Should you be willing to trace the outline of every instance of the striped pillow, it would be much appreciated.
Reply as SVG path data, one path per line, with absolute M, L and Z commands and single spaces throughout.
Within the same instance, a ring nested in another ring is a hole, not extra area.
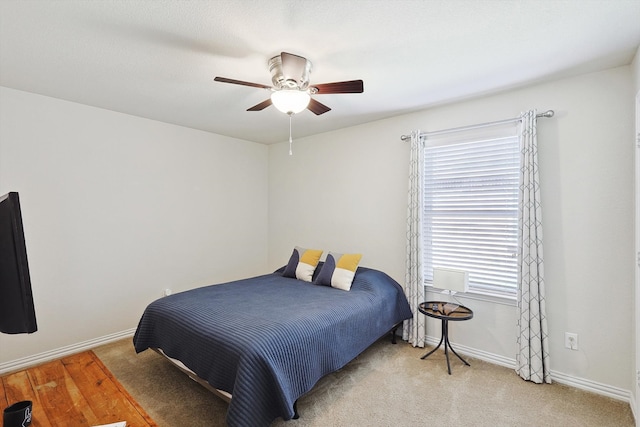
M 358 266 L 363 254 L 342 254 L 329 252 L 322 268 L 319 273 L 315 283 L 321 285 L 329 286 L 346 291 L 350 290 Z
M 283 277 L 290 277 L 309 282 L 311 282 L 313 274 L 318 264 L 323 251 L 322 250 L 308 249 L 296 246 L 293 251 L 288 263 L 283 272 Z

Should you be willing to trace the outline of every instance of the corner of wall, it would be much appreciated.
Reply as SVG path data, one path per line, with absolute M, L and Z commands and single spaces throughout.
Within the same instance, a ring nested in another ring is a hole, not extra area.
M 640 320 L 640 272 L 636 266 L 635 291 L 635 329 L 634 333 L 635 347 L 635 370 L 632 374 L 633 381 L 635 384 L 632 388 L 632 392 L 631 407 L 637 423 L 640 423 L 640 328 L 639 324 Z M 634 85 L 636 117 L 635 128 L 636 135 L 640 135 L 640 46 L 638 46 L 636 53 L 631 65 Z M 636 232 L 636 252 L 640 251 L 640 224 L 640 198 L 640 169 L 640 154 L 638 154 L 638 148 L 636 148 L 635 173 L 636 186 L 635 190 L 636 204 L 635 222 Z
M 636 90 L 633 92 L 640 96 L 640 44 L 636 51 L 635 56 L 631 64 L 634 82 L 634 89 Z

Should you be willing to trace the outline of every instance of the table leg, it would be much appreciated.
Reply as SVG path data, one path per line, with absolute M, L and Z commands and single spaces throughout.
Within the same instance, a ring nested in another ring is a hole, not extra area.
M 451 375 L 451 370 L 449 358 L 448 353 L 448 348 L 450 348 L 450 346 L 448 338 L 448 320 L 444 319 L 442 321 L 442 334 L 444 338 L 445 342 L 444 350 L 445 354 L 445 357 L 447 362 L 448 374 Z
M 448 346 L 451 350 L 465 365 L 470 366 L 470 364 L 465 360 L 456 352 L 455 351 L 451 345 L 448 339 L 448 335 L 445 339 L 445 346 Z
M 448 320 L 444 319 L 441 319 L 441 338 L 437 346 L 433 349 L 420 358 L 424 359 L 436 351 L 442 344 L 444 341 L 444 349 L 445 357 L 447 362 L 448 374 L 451 375 L 451 369 L 448 351 L 449 349 L 467 366 L 471 365 L 459 355 L 453 348 L 450 343 L 448 336 Z
M 444 338 L 445 339 L 444 331 L 444 327 L 443 325 L 441 337 L 440 341 L 436 347 L 420 358 L 423 359 L 424 359 L 433 353 L 440 347 L 443 342 Z M 445 350 L 446 348 L 446 341 L 445 343 Z

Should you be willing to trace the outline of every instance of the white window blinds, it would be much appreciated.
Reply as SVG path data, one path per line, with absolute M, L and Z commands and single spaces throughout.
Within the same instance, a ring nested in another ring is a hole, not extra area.
M 429 283 L 433 280 L 433 267 L 439 267 L 465 270 L 469 272 L 469 290 L 476 293 L 515 298 L 517 290 L 518 187 L 519 183 L 519 141 L 515 125 L 491 130 L 466 131 L 462 134 L 431 138 L 427 137 L 425 150 L 424 231 L 425 280 Z

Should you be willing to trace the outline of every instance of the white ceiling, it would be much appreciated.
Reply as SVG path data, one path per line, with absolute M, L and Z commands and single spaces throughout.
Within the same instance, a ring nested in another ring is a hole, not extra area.
M 288 117 L 271 106 L 259 113 L 244 110 L 270 97 L 267 90 L 214 82 L 213 77 L 219 76 L 271 85 L 267 62 L 270 57 L 284 51 L 307 57 L 313 64 L 311 84 L 363 78 L 365 93 L 320 95 L 315 98 L 333 109 L 320 117 L 306 110 L 293 118 L 294 137 L 301 137 L 423 109 L 440 104 L 551 79 L 630 64 L 640 43 L 640 0 L 424 0 L 420 1 L 362 0 L 255 0 L 201 1 L 167 0 L 69 0 L 47 1 L 0 0 L 0 85 L 129 114 L 263 143 L 288 141 Z

